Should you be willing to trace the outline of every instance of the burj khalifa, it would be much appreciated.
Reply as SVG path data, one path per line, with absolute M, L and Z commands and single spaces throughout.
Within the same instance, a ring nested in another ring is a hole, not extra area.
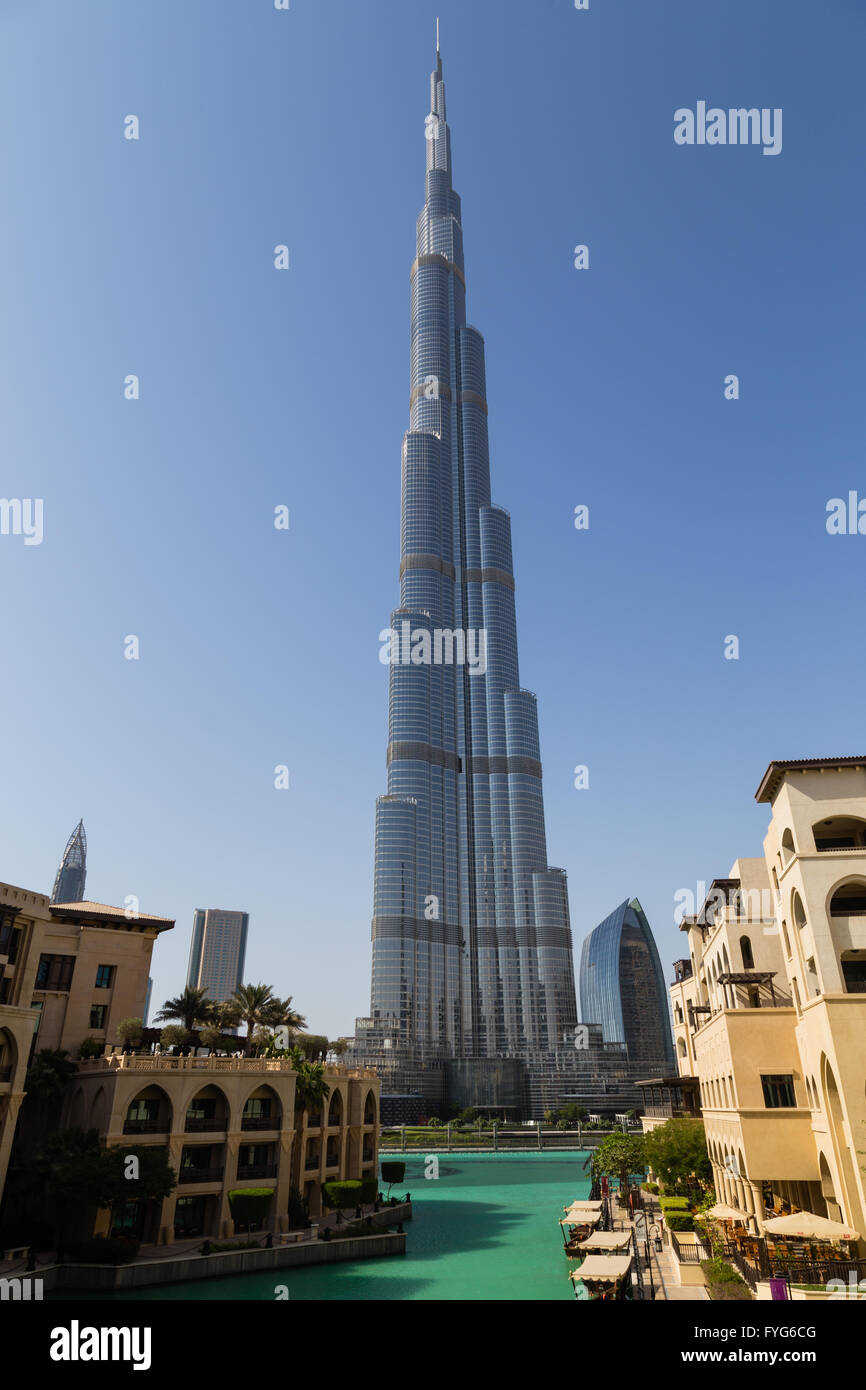
M 429 1099 L 534 1114 L 551 1099 L 545 1079 L 573 1063 L 577 1015 L 566 874 L 548 866 L 536 697 L 520 685 L 510 515 L 491 501 L 484 339 L 467 321 L 461 201 L 452 184 L 451 138 L 437 33 L 436 67 L 431 76 L 431 107 L 425 123 L 426 187 L 411 275 L 410 425 L 402 446 L 400 605 L 391 618 L 387 792 L 376 805 L 371 1015 L 357 1021 L 353 1055 L 377 1066 L 387 1086 L 419 1091 Z

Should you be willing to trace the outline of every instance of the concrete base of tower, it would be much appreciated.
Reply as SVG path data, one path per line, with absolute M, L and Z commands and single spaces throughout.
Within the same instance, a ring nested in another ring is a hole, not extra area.
M 512 1058 L 470 1058 L 447 1062 L 445 1067 L 446 1079 L 446 1096 L 449 1103 L 460 1107 L 493 1112 L 516 1118 L 523 1116 L 527 1103 L 527 1068 L 523 1060 Z

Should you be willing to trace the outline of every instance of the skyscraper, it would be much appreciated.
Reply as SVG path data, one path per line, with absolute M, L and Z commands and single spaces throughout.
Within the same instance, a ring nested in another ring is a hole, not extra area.
M 547 1074 L 577 1021 L 566 875 L 547 863 L 536 697 L 520 685 L 509 513 L 491 503 L 484 339 L 467 321 L 460 196 L 454 191 L 442 61 L 437 39 L 436 67 L 431 78 L 431 109 L 426 121 L 426 197 L 417 225 L 416 258 L 412 267 L 410 428 L 403 441 L 400 606 L 390 619 L 388 794 L 379 798 L 376 814 L 371 1017 L 358 1020 L 355 1050 L 377 1064 L 398 1089 L 420 1089 L 431 1098 L 537 1110 L 541 1097 L 534 1079 Z
M 197 909 L 195 913 L 187 980 L 187 987 L 206 989 L 209 999 L 216 1001 L 225 1001 L 242 985 L 249 918 L 248 914 L 238 911 L 218 909 Z
M 654 1066 L 672 1072 L 675 1066 L 667 990 L 658 952 L 648 921 L 637 899 L 623 901 L 583 942 L 580 967 L 580 1009 L 583 1022 L 601 1024 L 605 1043 L 625 1044 L 630 1064 L 636 1064 L 642 1074 L 650 1074 Z
M 87 846 L 83 820 L 80 820 L 67 842 L 55 879 L 51 897 L 51 903 L 79 902 L 84 900 L 84 895 L 86 876 L 86 856 Z

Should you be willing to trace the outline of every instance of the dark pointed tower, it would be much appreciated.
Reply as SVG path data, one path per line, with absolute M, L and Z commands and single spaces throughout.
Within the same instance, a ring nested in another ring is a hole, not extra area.
M 510 516 L 491 501 L 484 338 L 467 320 L 461 199 L 453 187 L 451 137 L 437 24 L 437 49 L 425 126 L 426 164 L 425 203 L 417 222 L 415 259 L 411 269 L 411 422 L 403 441 L 400 605 L 391 618 L 388 792 L 377 801 L 371 1018 L 359 1021 L 356 1048 L 391 1071 L 401 1058 L 400 1085 L 437 1099 L 430 1075 L 439 1069 L 449 1098 L 537 1110 L 543 1101 L 535 1078 L 548 1074 L 577 1020 L 566 876 L 547 862 L 536 696 L 520 686 Z M 442 633 L 486 658 L 475 662 L 452 659 Z M 403 634 L 396 660 L 393 634 Z
M 81 820 L 69 838 L 58 869 L 51 896 L 51 903 L 64 903 L 84 901 L 84 895 L 86 876 L 86 856 L 87 846 L 83 820 Z

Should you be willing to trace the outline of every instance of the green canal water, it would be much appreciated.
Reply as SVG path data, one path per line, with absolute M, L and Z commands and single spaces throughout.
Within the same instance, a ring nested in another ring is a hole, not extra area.
M 403 1226 L 407 1234 L 406 1256 L 195 1282 L 114 1297 L 137 1300 L 274 1300 L 276 1283 L 286 1284 L 291 1301 L 335 1300 L 574 1300 L 568 1273 L 573 1266 L 564 1255 L 558 1222 L 563 1208 L 575 1199 L 588 1196 L 591 1181 L 584 1171 L 585 1153 L 562 1154 L 439 1155 L 439 1179 L 425 1179 L 425 1157 L 406 1154 L 406 1181 L 395 1192 L 410 1191 L 415 1215 Z

